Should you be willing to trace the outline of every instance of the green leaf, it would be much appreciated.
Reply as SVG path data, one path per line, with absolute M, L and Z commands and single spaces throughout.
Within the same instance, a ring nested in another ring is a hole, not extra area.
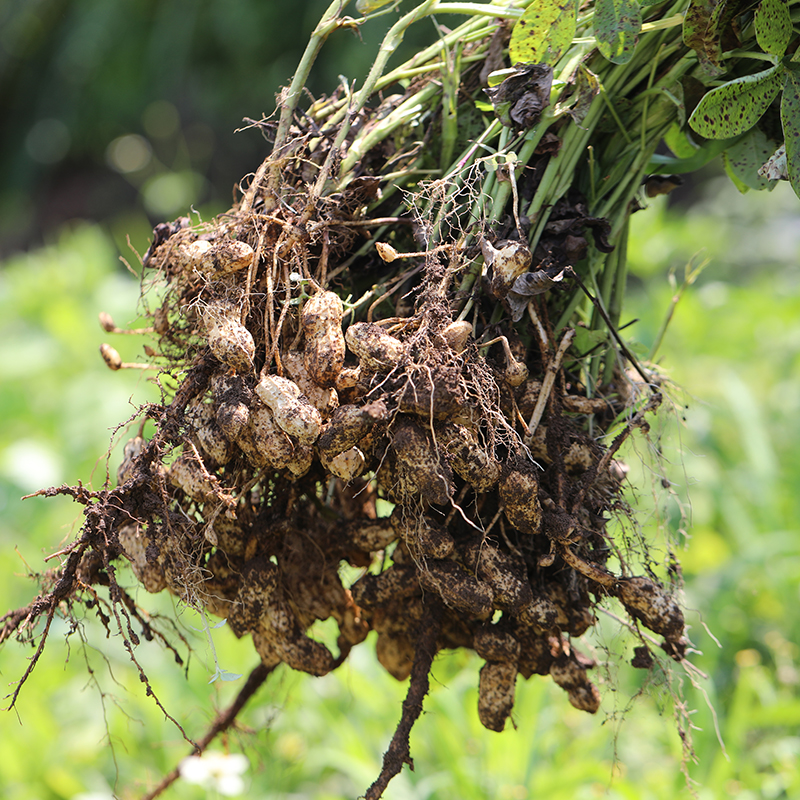
M 677 159 L 684 159 L 692 157 L 697 151 L 698 147 L 690 141 L 686 134 L 677 123 L 673 123 L 664 136 L 664 142 Z
M 647 172 L 662 172 L 683 173 L 694 172 L 709 163 L 727 149 L 738 141 L 738 137 L 730 139 L 711 140 L 706 142 L 690 156 L 682 158 L 675 158 L 658 154 L 653 155 L 647 167 Z
M 690 127 L 704 137 L 715 139 L 731 138 L 745 132 L 754 126 L 766 111 L 781 89 L 782 71 L 776 66 L 764 71 L 733 80 L 707 93 L 701 100 L 689 119 Z
M 389 4 L 393 0 L 357 0 L 356 5 L 357 11 L 365 16 Z
M 605 330 L 591 330 L 577 326 L 573 345 L 574 351 L 581 353 L 585 353 L 595 348 L 599 345 L 607 340 L 607 334 Z
M 796 195 L 800 196 L 800 76 L 793 72 L 787 72 L 786 80 L 781 103 L 781 118 L 785 140 L 786 155 L 789 180 Z
M 766 52 L 775 55 L 779 58 L 784 55 L 792 34 L 792 24 L 787 0 L 762 0 L 755 12 L 754 22 L 757 44 Z
M 739 190 L 743 193 L 749 189 L 762 190 L 772 190 L 777 181 L 767 179 L 759 175 L 759 170 L 772 155 L 776 147 L 776 143 L 768 138 L 760 129 L 754 128 L 723 153 L 724 166 L 729 176 Z
M 570 46 L 576 30 L 576 0 L 544 0 L 532 3 L 514 26 L 509 45 L 509 53 L 512 64 L 523 63 L 545 63 L 553 65 Z
M 597 0 L 594 13 L 593 28 L 599 50 L 606 59 L 616 64 L 626 64 L 632 57 L 637 43 L 642 21 L 640 6 L 636 0 Z
M 734 170 L 731 169 L 729 161 L 727 157 L 727 153 L 723 153 L 723 164 L 726 172 L 729 178 L 736 188 L 742 195 L 749 191 L 750 187 L 742 181 L 740 179 Z

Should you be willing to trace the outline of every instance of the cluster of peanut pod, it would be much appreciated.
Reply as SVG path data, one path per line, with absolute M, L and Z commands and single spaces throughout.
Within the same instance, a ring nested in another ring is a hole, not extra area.
M 684 618 L 672 594 L 652 577 L 632 574 L 624 560 L 614 573 L 605 563 L 620 552 L 605 524 L 620 507 L 626 467 L 584 430 L 589 414 L 597 425 L 618 415 L 626 400 L 624 372 L 612 397 L 588 399 L 574 381 L 546 379 L 559 370 L 544 347 L 525 346 L 508 323 L 495 326 L 453 317 L 444 266 L 429 254 L 419 254 L 425 267 L 406 313 L 366 322 L 347 307 L 344 292 L 292 275 L 278 262 L 300 246 L 313 252 L 314 241 L 285 245 L 288 223 L 274 215 L 257 226 L 252 216 L 223 218 L 201 231 L 181 222 L 158 227 L 144 265 L 164 282 L 167 292 L 152 316 L 163 366 L 181 379 L 162 407 L 148 409 L 157 434 L 128 441 L 117 478 L 127 514 L 117 530 L 119 547 L 147 592 L 168 590 L 226 620 L 237 637 L 249 634 L 262 661 L 322 675 L 337 667 L 352 648 L 375 630 L 377 658 L 400 681 L 411 675 L 421 623 L 434 597 L 442 614 L 436 648 L 473 648 L 485 662 L 479 678 L 479 716 L 486 728 L 501 731 L 512 710 L 517 676 L 550 675 L 577 708 L 595 713 L 601 698 L 588 673 L 595 663 L 572 644 L 597 622 L 595 607 L 617 597 L 633 628 L 649 628 L 672 658 L 684 657 Z M 531 263 L 519 242 L 504 247 L 513 257 L 511 277 L 503 271 L 502 245 L 482 244 L 489 296 L 502 297 Z M 313 637 L 313 623 L 333 617 L 339 626 L 338 654 Z M 111 368 L 125 366 L 108 344 L 102 354 Z M 638 650 L 638 666 L 650 663 L 646 645 Z

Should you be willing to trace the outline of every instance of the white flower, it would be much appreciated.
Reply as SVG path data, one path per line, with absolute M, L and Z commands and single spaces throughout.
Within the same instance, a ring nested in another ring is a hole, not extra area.
M 232 796 L 240 794 L 244 791 L 245 785 L 240 773 L 245 772 L 248 766 L 247 758 L 241 754 L 227 754 L 219 752 L 208 751 L 199 756 L 189 756 L 182 761 L 179 768 L 181 777 L 188 782 L 215 789 L 224 796 Z

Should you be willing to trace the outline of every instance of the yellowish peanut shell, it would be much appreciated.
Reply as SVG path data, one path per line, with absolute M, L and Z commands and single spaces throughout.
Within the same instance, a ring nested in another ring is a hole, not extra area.
M 277 376 L 263 374 L 255 389 L 256 393 L 265 405 L 270 408 L 279 427 L 302 444 L 313 445 L 319 436 L 323 422 L 319 412 L 301 392 L 298 386 L 291 380 Z

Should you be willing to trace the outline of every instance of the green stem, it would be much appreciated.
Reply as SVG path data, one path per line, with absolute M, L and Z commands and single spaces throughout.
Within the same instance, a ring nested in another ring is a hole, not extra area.
M 616 251 L 617 255 L 614 273 L 612 290 L 607 304 L 609 319 L 615 330 L 619 328 L 627 280 L 627 260 L 630 214 L 627 212 L 618 237 Z M 608 383 L 612 380 L 614 367 L 617 361 L 617 349 L 610 340 L 603 373 L 603 383 Z
M 341 25 L 342 21 L 338 14 L 348 5 L 349 0 L 334 0 L 328 8 L 312 33 L 289 88 L 281 100 L 281 113 L 275 139 L 274 152 L 277 153 L 284 144 L 287 137 L 293 114 L 296 108 L 309 75 L 312 66 L 322 46 L 329 35 Z
M 390 57 L 402 41 L 406 31 L 413 23 L 428 15 L 436 4 L 436 0 L 425 0 L 420 5 L 405 15 L 389 29 L 380 46 L 378 54 L 362 87 L 354 99 L 352 107 L 347 109 L 347 114 L 343 120 L 336 138 L 319 173 L 313 191 L 314 196 L 321 196 L 334 161 L 338 156 L 349 131 L 352 121 L 365 106 Z M 340 176 L 346 176 L 356 161 L 348 158 L 342 164 L 339 172 Z

